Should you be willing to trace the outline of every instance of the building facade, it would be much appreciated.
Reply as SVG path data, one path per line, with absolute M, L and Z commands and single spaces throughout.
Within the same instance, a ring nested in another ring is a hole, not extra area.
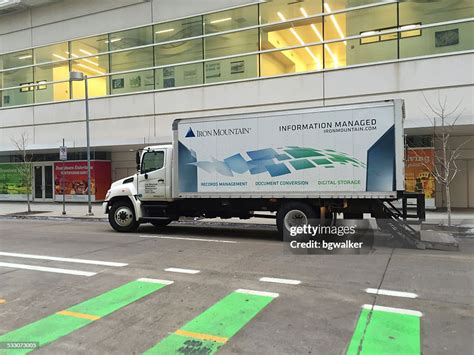
M 92 159 L 110 161 L 113 181 L 135 173 L 134 150 L 150 144 L 170 142 L 172 121 L 176 119 L 372 101 L 403 97 L 406 105 L 405 131 L 408 144 L 414 149 L 439 148 L 433 138 L 433 113 L 429 107 L 446 103 L 447 112 L 458 109 L 447 122 L 453 121 L 451 147 L 462 145 L 457 162 L 459 171 L 452 185 L 452 203 L 454 207 L 474 207 L 474 140 L 469 141 L 474 135 L 474 3 L 469 0 L 408 1 L 372 0 L 302 0 L 295 1 L 207 0 L 108 0 L 104 1 L 42 0 L 7 0 L 0 3 L 0 176 L 18 160 L 19 152 L 15 144 L 20 137 L 27 137 L 29 151 L 34 154 L 34 195 L 36 200 L 52 200 L 58 193 L 55 172 L 58 167 L 58 148 L 64 139 L 69 149 L 69 160 L 77 161 L 78 171 L 85 157 L 85 137 L 84 82 L 69 82 L 69 72 L 76 71 L 87 74 L 90 102 Z M 422 172 L 418 172 L 407 185 L 427 189 Z M 438 208 L 446 204 L 442 189 L 432 186 Z M 22 194 L 8 191 L 6 173 L 3 177 L 3 199 Z M 435 121 L 439 133 L 440 121 Z

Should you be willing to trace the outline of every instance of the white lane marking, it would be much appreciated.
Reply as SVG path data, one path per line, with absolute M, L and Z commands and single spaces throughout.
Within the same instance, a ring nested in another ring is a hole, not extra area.
M 414 293 L 397 291 L 380 289 L 368 288 L 367 287 L 366 292 L 370 294 L 376 294 L 390 296 L 399 297 L 412 298 L 416 298 L 419 296 L 418 295 Z
M 368 304 L 364 304 L 362 307 L 365 309 L 372 310 L 388 312 L 414 316 L 421 317 L 423 316 L 422 312 L 417 311 L 413 310 L 396 308 L 381 306 L 375 305 L 373 306 Z
M 219 243 L 239 243 L 236 241 L 224 240 L 208 239 L 192 238 L 176 237 L 160 236 L 144 235 L 140 235 L 141 238 L 149 238 L 168 239 L 182 240 L 193 241 L 214 242 Z
M 76 270 L 56 268 L 37 266 L 21 264 L 0 262 L 0 267 L 14 268 L 19 269 L 38 271 L 66 274 L 89 277 L 98 274 L 94 272 L 89 272 Z
M 112 262 L 92 260 L 83 259 L 69 258 L 57 257 L 37 255 L 26 254 L 16 253 L 0 252 L 0 256 L 8 256 L 13 257 L 33 259 L 44 260 L 57 261 L 74 263 L 78 263 L 96 265 L 108 266 L 119 267 L 127 266 L 129 264 L 125 263 Z
M 264 296 L 269 297 L 276 298 L 280 295 L 277 293 L 269 292 L 252 290 L 244 289 L 238 289 L 234 292 L 245 294 L 256 295 L 260 296 Z
M 296 285 L 301 284 L 301 281 L 299 280 L 288 279 L 276 278 L 267 277 L 263 277 L 258 280 L 264 282 L 278 283 L 285 284 Z
M 172 272 L 180 273 L 191 274 L 196 274 L 200 273 L 200 270 L 186 269 L 170 267 L 171 268 L 166 268 L 165 271 Z
M 152 283 L 157 283 L 166 285 L 170 285 L 174 283 L 174 281 L 158 279 L 146 278 L 140 278 L 136 280 L 138 281 Z

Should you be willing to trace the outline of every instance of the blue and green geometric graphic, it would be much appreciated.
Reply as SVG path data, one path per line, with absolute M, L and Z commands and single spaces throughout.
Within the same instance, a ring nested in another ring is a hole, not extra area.
M 189 163 L 209 173 L 216 172 L 225 176 L 234 176 L 234 174 L 242 174 L 248 172 L 253 175 L 257 174 L 268 173 L 273 177 L 289 174 L 293 171 L 316 168 L 333 168 L 337 165 L 349 165 L 360 168 L 365 168 L 366 166 L 363 162 L 343 152 L 328 149 L 326 150 L 293 146 L 278 148 L 270 148 L 248 151 L 244 155 L 240 153 L 231 156 L 221 161 L 214 159 L 211 161 L 200 161 Z

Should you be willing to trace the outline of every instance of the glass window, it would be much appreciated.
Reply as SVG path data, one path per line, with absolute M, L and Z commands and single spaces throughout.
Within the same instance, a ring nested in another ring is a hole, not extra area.
M 109 55 L 102 55 L 89 58 L 75 60 L 71 62 L 71 70 L 81 72 L 88 76 L 102 75 L 109 72 Z M 92 97 L 105 96 L 108 92 L 108 77 L 100 77 L 98 78 L 93 78 L 88 80 L 89 88 L 89 96 Z M 84 81 L 74 81 L 72 84 L 72 99 L 80 99 L 84 98 Z
M 445 0 L 443 1 L 406 1 L 400 2 L 399 8 L 400 16 L 400 26 L 416 23 L 426 24 L 473 17 L 474 17 L 474 2 L 471 0 Z
M 203 31 L 202 19 L 201 15 L 196 17 L 188 18 L 180 20 L 158 24 L 154 26 L 154 33 L 155 43 L 159 43 L 164 42 L 181 39 L 198 36 L 202 35 Z
M 58 62 L 58 63 L 42 65 L 34 67 L 34 71 L 35 83 L 40 84 L 46 82 L 68 80 L 69 76 L 69 63 L 67 62 Z M 35 87 L 35 103 L 69 100 L 70 96 L 69 89 L 69 84 L 67 81 L 62 83 L 39 85 Z
M 159 66 L 166 65 L 172 65 L 192 61 L 203 60 L 203 39 L 197 39 L 188 41 L 178 42 L 160 45 L 155 47 L 155 65 Z M 203 63 L 197 63 L 195 64 L 181 65 L 162 68 L 156 70 L 156 89 L 183 86 L 203 84 Z
M 253 29 L 251 30 L 226 34 L 217 36 L 213 36 L 205 38 L 204 42 L 205 54 L 205 58 L 212 58 L 242 53 L 253 52 L 258 50 L 258 29 Z
M 196 85 L 203 84 L 203 63 L 198 63 L 196 64 L 192 64 L 177 66 L 171 66 L 156 70 L 156 88 L 159 89 L 176 87 Z
M 152 26 L 146 26 L 148 27 L 143 27 L 114 33 L 110 34 L 109 39 L 110 50 L 112 51 L 122 49 L 140 46 L 149 44 L 153 43 Z
M 13 106 L 31 104 L 33 103 L 33 97 L 34 87 L 30 85 L 33 84 L 33 67 L 19 69 L 3 72 L 3 86 L 4 88 L 20 86 L 20 88 L 2 90 L 3 102 L 3 106 Z
M 161 65 L 176 64 L 191 61 L 199 60 L 203 59 L 203 44 L 202 39 L 189 40 L 191 41 L 176 42 L 168 44 L 160 45 L 155 47 L 155 62 L 157 66 Z
M 397 24 L 397 8 L 395 3 L 390 5 L 382 6 L 333 15 L 325 16 L 324 21 L 324 32 L 325 40 L 333 40 L 358 35 L 379 29 L 388 28 L 396 28 Z M 383 38 L 385 43 L 364 44 L 359 40 L 343 41 L 329 44 L 325 46 L 325 68 L 343 67 L 344 66 L 397 58 L 397 40 L 391 41 L 388 39 L 396 39 L 396 35 L 387 35 Z
M 61 43 L 49 46 L 42 47 L 34 49 L 34 53 L 35 63 L 37 64 L 49 62 L 61 61 L 65 60 L 69 57 L 68 53 L 68 42 L 63 42 L 65 43 Z
M 154 89 L 154 72 L 152 69 L 143 71 L 123 74 L 113 75 L 111 78 L 111 94 L 116 94 L 152 90 Z M 153 50 L 152 46 L 147 48 L 139 49 L 111 54 L 111 72 L 118 72 L 153 67 Z
M 151 46 L 146 48 L 138 49 L 127 51 L 115 53 L 111 54 L 110 64 L 111 72 L 115 72 L 131 70 L 143 68 L 153 67 L 153 49 Z
M 206 62 L 204 66 L 205 74 L 205 82 L 208 83 L 239 80 L 240 79 L 258 77 L 258 70 L 259 66 L 258 61 L 258 55 L 249 55 L 251 56 L 246 56 L 216 61 L 212 61 Z
M 463 23 L 421 29 L 421 36 L 403 37 L 400 40 L 400 58 L 420 56 L 470 50 L 474 49 L 474 38 L 472 34 L 474 33 L 474 22 L 469 22 Z
M 264 2 L 260 5 L 261 21 L 262 24 L 271 23 L 289 20 L 296 18 L 306 17 L 322 13 L 322 2 L 319 0 L 307 0 L 290 2 L 286 0 L 272 0 Z
M 155 151 L 151 152 L 148 152 L 144 154 L 142 160 L 141 173 L 147 173 L 160 169 L 164 166 L 164 152 L 162 151 Z
M 3 69 L 9 69 L 14 68 L 21 67 L 34 64 L 33 63 L 33 57 L 32 50 L 25 50 L 21 51 L 7 54 L 4 54 L 2 57 L 3 65 Z
M 261 45 L 262 49 L 272 49 L 303 45 L 309 43 L 315 43 L 323 41 L 322 30 L 322 18 L 315 18 L 287 24 L 277 25 L 261 29 Z M 261 55 L 261 70 L 263 76 L 280 75 L 278 74 L 301 72 L 312 70 L 321 70 L 323 67 L 323 55 L 320 46 L 313 46 L 301 49 L 273 52 Z
M 359 6 L 372 4 L 384 2 L 384 0 L 325 0 L 324 3 L 324 12 L 331 12 L 341 10 L 348 8 L 358 7 Z
M 75 58 L 79 57 L 96 55 L 103 52 L 107 52 L 109 47 L 109 40 L 108 35 L 103 35 L 76 40 L 71 42 L 71 52 L 70 54 L 71 58 Z
M 272 76 L 318 70 L 322 69 L 322 46 L 320 45 L 290 50 L 284 50 L 261 54 L 261 76 Z
M 258 6 L 248 6 L 206 15 L 204 17 L 204 34 L 216 33 L 256 25 L 258 24 Z

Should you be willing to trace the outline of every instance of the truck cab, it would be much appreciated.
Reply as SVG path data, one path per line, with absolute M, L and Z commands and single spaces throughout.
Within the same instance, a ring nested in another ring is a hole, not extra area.
M 137 228 L 140 222 L 149 222 L 155 225 L 163 226 L 169 223 L 174 219 L 157 217 L 149 209 L 158 209 L 161 203 L 166 203 L 172 201 L 172 151 L 173 149 L 171 144 L 150 146 L 136 153 L 137 173 L 133 175 L 117 181 L 113 183 L 107 193 L 103 206 L 104 213 L 108 214 L 110 223 L 115 230 L 125 232 L 132 231 Z

